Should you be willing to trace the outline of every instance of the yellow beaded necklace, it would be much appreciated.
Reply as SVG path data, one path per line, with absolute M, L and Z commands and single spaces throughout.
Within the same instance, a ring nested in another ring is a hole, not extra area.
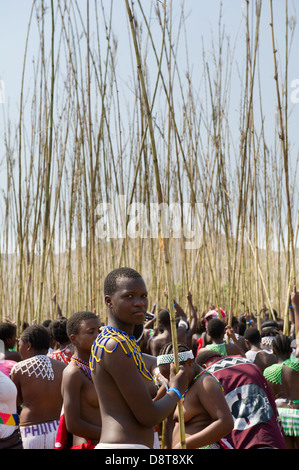
M 119 344 L 126 355 L 133 358 L 137 367 L 139 371 L 145 378 L 149 380 L 153 380 L 153 377 L 147 369 L 144 362 L 140 348 L 134 336 L 110 326 L 105 326 L 102 330 L 95 341 L 92 347 L 91 352 L 90 361 L 89 365 L 91 370 L 94 370 L 96 363 L 101 361 L 104 351 L 109 354 L 114 352 Z M 106 344 L 110 339 L 114 339 L 116 343 L 114 348 L 110 350 L 106 348 Z M 99 358 L 98 355 L 98 350 L 99 351 Z

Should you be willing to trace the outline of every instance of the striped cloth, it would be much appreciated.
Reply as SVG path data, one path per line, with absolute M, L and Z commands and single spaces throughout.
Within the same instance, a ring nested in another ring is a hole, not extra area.
M 0 424 L 8 425 L 17 426 L 19 422 L 19 419 L 18 414 L 12 414 L 4 413 L 0 412 Z
M 299 436 L 299 409 L 285 408 L 277 408 L 283 429 L 284 432 L 286 436 Z

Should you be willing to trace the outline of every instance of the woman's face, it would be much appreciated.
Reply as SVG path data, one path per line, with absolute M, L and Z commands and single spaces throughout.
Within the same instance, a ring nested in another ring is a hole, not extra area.
M 180 364 L 178 365 L 183 366 L 188 376 L 188 384 L 192 383 L 191 382 L 194 377 L 194 363 L 190 358 L 186 361 L 178 363 Z M 168 381 L 169 381 L 170 375 L 170 364 L 160 364 L 159 367 L 159 371 L 164 378 Z
M 30 357 L 29 351 L 30 349 L 30 343 L 28 342 L 24 342 L 21 337 L 19 341 L 19 352 L 23 360 L 24 360 Z
M 97 337 L 98 333 L 99 333 L 100 321 L 98 318 L 92 318 L 82 321 L 78 334 L 72 336 L 71 340 L 80 351 L 89 352 L 91 348 L 93 343 Z
M 111 296 L 105 296 L 105 302 L 109 309 L 110 317 L 116 324 L 117 327 L 126 331 L 129 326 L 130 331 L 135 325 L 142 324 L 145 320 L 148 304 L 148 295 L 144 280 L 141 278 L 121 278 L 117 279 L 117 287 L 115 293 Z

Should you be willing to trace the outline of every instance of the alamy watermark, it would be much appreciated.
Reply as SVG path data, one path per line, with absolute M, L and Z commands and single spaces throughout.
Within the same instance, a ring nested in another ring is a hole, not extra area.
M 291 83 L 291 87 L 293 90 L 291 94 L 291 102 L 294 104 L 298 104 L 299 102 L 299 79 L 293 79 Z
M 3 80 L 0 80 L 0 104 L 6 103 L 5 102 L 5 85 Z
M 96 209 L 96 237 L 107 240 L 128 237 L 132 239 L 143 238 L 170 238 L 177 239 L 184 238 L 184 249 L 198 249 L 202 244 L 202 235 L 203 203 L 197 203 L 194 204 L 188 203 L 179 204 L 178 202 L 170 204 L 149 203 L 149 205 L 137 202 L 128 205 L 126 195 L 116 195 L 112 203 L 103 202 L 99 204 Z

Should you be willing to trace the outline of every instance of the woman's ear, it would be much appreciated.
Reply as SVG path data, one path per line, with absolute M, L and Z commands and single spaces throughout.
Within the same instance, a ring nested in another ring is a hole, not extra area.
M 74 344 L 76 347 L 76 335 L 72 333 L 69 337 L 70 340 L 72 344 Z
M 108 308 L 111 308 L 111 304 L 112 304 L 111 300 L 111 296 L 107 295 L 105 297 L 105 303 Z

